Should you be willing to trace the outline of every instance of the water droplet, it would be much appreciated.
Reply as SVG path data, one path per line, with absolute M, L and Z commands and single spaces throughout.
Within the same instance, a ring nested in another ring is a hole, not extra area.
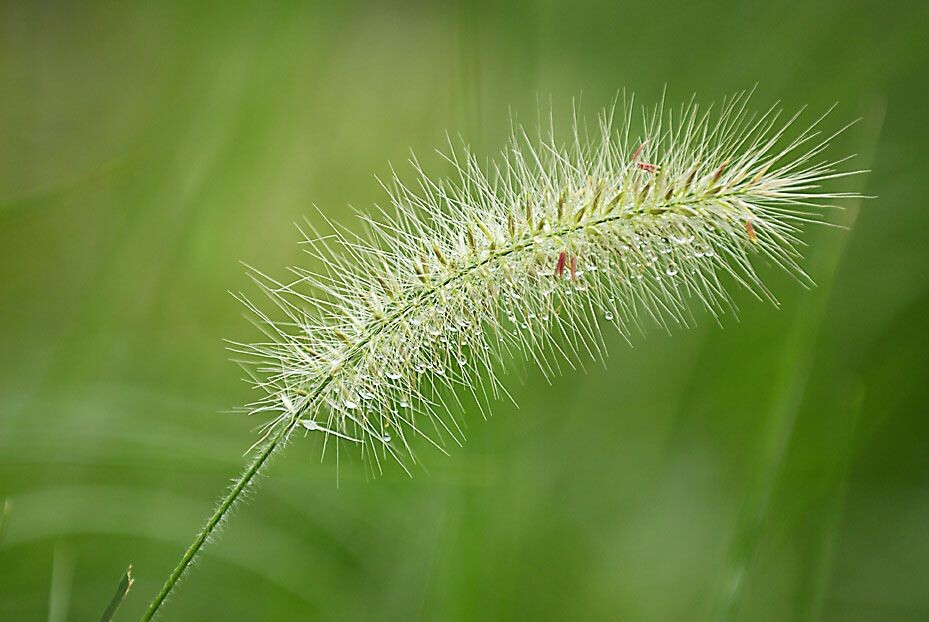
M 363 400 L 371 400 L 374 396 L 373 394 L 367 391 L 363 390 L 359 390 L 358 393 L 359 397 Z
M 402 374 L 395 372 L 389 372 L 385 375 L 391 380 L 398 380 L 402 378 Z
M 343 404 L 347 409 L 352 410 L 357 408 L 358 406 L 357 402 L 352 401 L 348 399 L 344 399 Z
M 607 311 L 604 313 L 604 317 L 606 321 L 612 321 L 614 318 L 613 312 Z
M 381 440 L 385 443 L 389 443 L 391 440 L 391 436 L 388 434 L 384 434 L 381 438 Z
M 666 274 L 669 276 L 674 276 L 678 274 L 678 269 L 676 265 L 674 264 L 669 264 L 665 271 L 665 275 Z
M 458 357 L 457 361 L 460 366 L 464 367 L 467 363 L 467 359 L 464 357 Z
M 402 408 L 407 408 L 410 406 L 409 402 L 408 402 L 404 400 L 399 402 L 399 406 Z

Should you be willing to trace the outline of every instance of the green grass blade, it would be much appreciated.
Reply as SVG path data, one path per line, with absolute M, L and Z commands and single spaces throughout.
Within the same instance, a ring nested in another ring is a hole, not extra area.
M 134 580 L 131 573 L 133 567 L 130 565 L 123 576 L 108 606 L 101 617 L 101 622 L 110 622 L 130 590 L 133 584 Z
M 833 244 L 822 244 L 823 251 L 818 258 L 818 272 L 829 276 L 822 282 L 815 295 L 807 297 L 800 308 L 791 333 L 782 351 L 783 366 L 780 379 L 775 386 L 773 404 L 768 414 L 768 430 L 764 437 L 754 483 L 748 493 L 738 520 L 723 576 L 719 584 L 710 619 L 725 621 L 735 618 L 742 601 L 746 584 L 752 571 L 758 547 L 768 521 L 771 503 L 782 474 L 786 454 L 792 440 L 798 411 L 802 402 L 825 315 L 835 275 L 850 235 L 833 236 Z M 880 135 L 884 114 L 883 106 L 874 104 L 866 120 L 868 124 L 865 153 L 868 164 L 872 160 Z M 860 201 L 855 201 L 843 214 L 842 219 L 836 224 L 850 231 L 857 217 Z
M 7 521 L 12 509 L 12 506 L 9 499 L 4 499 L 3 504 L 2 510 L 0 510 L 0 543 L 2 543 L 3 538 Z

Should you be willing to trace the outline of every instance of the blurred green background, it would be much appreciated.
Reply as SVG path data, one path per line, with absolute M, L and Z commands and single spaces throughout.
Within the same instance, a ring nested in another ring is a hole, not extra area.
M 533 119 L 538 96 L 551 97 L 562 119 L 576 95 L 590 116 L 624 87 L 653 103 L 666 83 L 672 104 L 696 94 L 705 103 L 759 83 L 755 106 L 839 106 L 827 127 L 864 119 L 837 140 L 829 155 L 862 154 L 855 164 L 875 172 L 835 186 L 880 196 L 833 217 L 855 227 L 811 230 L 808 267 L 821 287 L 811 292 L 772 274 L 781 310 L 738 293 L 742 318 L 671 336 L 654 332 L 630 348 L 612 334 L 610 361 L 549 386 L 535 370 L 511 389 L 521 409 L 501 402 L 489 422 L 470 417 L 469 442 L 446 457 L 428 453 L 427 472 L 408 480 L 397 469 L 369 482 L 361 466 L 343 462 L 338 489 L 332 464 L 298 441 L 276 460 L 259 490 L 208 548 L 165 611 L 164 620 L 377 620 L 558 619 L 929 620 L 929 175 L 929 3 L 828 0 L 797 2 L 603 2 L 349 3 L 93 3 L 17 2 L 0 4 L 0 496 L 11 503 L 0 544 L 0 620 L 97 620 L 128 563 L 138 579 L 118 619 L 138 618 L 242 461 L 257 422 L 227 412 L 252 396 L 221 341 L 255 336 L 227 289 L 252 293 L 239 259 L 277 276 L 301 258 L 293 222 L 321 211 L 355 227 L 348 204 L 363 208 L 385 198 L 374 177 L 402 165 L 412 147 L 431 170 L 443 171 L 431 150 L 458 131 L 484 156 L 502 147 L 510 112 Z

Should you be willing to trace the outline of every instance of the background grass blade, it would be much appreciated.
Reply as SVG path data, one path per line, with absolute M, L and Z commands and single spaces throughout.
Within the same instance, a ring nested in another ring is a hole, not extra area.
M 6 529 L 7 522 L 12 511 L 12 506 L 9 499 L 4 499 L 3 502 L 2 507 L 0 507 L 0 544 L 2 544 Z
M 848 231 L 839 236 L 832 236 L 832 244 L 823 244 L 814 258 L 815 264 L 814 274 L 825 275 L 820 284 L 798 309 L 792 331 L 781 352 L 780 380 L 772 387 L 773 402 L 767 418 L 767 430 L 763 438 L 754 482 L 748 492 L 735 532 L 727 566 L 720 584 L 713 619 L 730 620 L 737 616 L 739 604 L 754 567 L 755 557 L 769 517 L 770 506 L 785 464 L 785 458 L 795 430 L 798 414 L 806 392 L 824 323 L 835 276 L 860 208 L 860 199 L 856 201 L 840 215 L 837 224 Z M 866 119 L 867 136 L 863 150 L 867 167 L 873 159 L 884 119 L 884 108 L 883 104 L 871 106 Z M 858 417 L 849 417 L 847 425 L 853 425 Z
M 100 618 L 100 622 L 110 622 L 129 592 L 134 582 L 132 575 L 132 566 L 130 565 L 122 577 L 109 604 Z

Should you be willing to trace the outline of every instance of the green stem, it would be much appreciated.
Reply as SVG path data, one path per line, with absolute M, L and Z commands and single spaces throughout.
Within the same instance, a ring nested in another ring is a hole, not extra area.
M 289 434 L 297 424 L 298 419 L 296 415 L 289 423 L 281 427 L 279 431 L 273 436 L 238 479 L 201 530 L 194 541 L 189 547 L 162 587 L 159 593 L 141 619 L 144 622 L 151 620 L 156 614 L 208 539 L 239 499 L 242 492 L 248 487 L 268 461 L 277 448 L 285 442 Z

